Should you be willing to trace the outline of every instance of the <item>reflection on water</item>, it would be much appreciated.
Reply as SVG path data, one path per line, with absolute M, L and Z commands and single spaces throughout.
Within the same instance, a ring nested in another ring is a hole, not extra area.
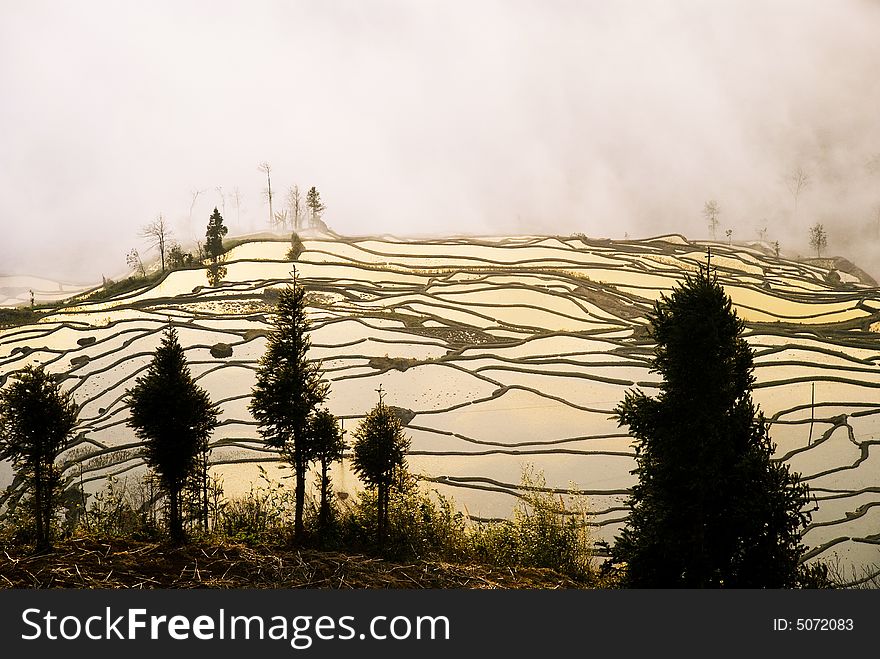
M 590 245 L 577 240 L 524 238 L 476 243 L 434 241 L 421 243 L 308 241 L 296 269 L 307 288 L 314 322 L 312 357 L 323 359 L 331 386 L 330 407 L 350 431 L 373 404 L 380 382 L 391 404 L 413 411 L 411 467 L 475 518 L 501 518 L 511 511 L 523 464 L 530 463 L 545 473 L 549 487 L 589 491 L 598 539 L 611 540 L 625 518 L 626 489 L 634 483 L 632 448 L 609 414 L 628 388 L 638 385 L 650 393 L 657 377 L 647 370 L 651 346 L 645 333 L 645 315 L 653 299 L 702 262 L 702 250 L 680 239 Z M 67 476 L 94 492 L 111 473 L 134 478 L 142 468 L 121 398 L 156 347 L 163 324 L 173 317 L 194 373 L 223 409 L 224 424 L 213 437 L 214 473 L 222 477 L 228 495 L 244 494 L 259 478 L 255 461 L 267 459 L 246 405 L 274 305 L 270 289 L 285 285 L 291 264 L 282 262 L 284 243 L 257 243 L 238 246 L 227 262 L 227 281 L 208 289 L 203 269 L 172 273 L 157 287 L 131 297 L 59 311 L 36 326 L 0 330 L 0 378 L 34 360 L 63 375 L 81 407 L 79 440 Z M 876 289 L 826 284 L 827 271 L 742 248 L 713 245 L 713 261 L 745 319 L 783 322 L 749 326 L 748 339 L 756 352 L 758 386 L 754 394 L 769 419 L 778 454 L 808 479 L 819 505 L 805 540 L 818 556 L 858 566 L 879 562 L 880 497 L 876 443 L 880 435 L 878 352 L 874 335 L 847 321 L 869 319 L 880 303 Z M 336 491 L 355 492 L 357 481 L 345 465 L 336 469 Z M 232 346 L 232 356 L 215 358 L 209 349 L 218 342 Z M 264 465 L 274 478 L 289 473 L 271 460 Z M 11 481 L 10 465 L 0 465 L 0 486 Z M 88 457 L 100 447 L 112 449 L 98 458 Z M 821 326 L 834 323 L 833 332 L 824 337 Z

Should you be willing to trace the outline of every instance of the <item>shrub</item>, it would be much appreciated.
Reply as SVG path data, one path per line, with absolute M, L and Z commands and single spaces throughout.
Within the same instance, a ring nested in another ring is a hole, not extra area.
M 292 232 L 290 240 L 291 246 L 286 255 L 286 258 L 291 261 L 296 261 L 305 248 L 300 238 L 296 232 Z
M 19 499 L 6 499 L 6 510 L 0 519 L 0 548 L 8 548 L 35 544 L 37 540 L 36 527 L 33 511 L 34 503 L 30 494 L 23 494 Z
M 15 308 L 6 308 L 0 309 L 0 328 L 4 328 L 36 323 L 42 314 L 29 307 L 17 307 Z
M 491 564 L 503 566 L 550 568 L 577 578 L 583 578 L 592 574 L 592 538 L 586 521 L 587 507 L 585 497 L 557 495 L 547 490 L 545 476 L 528 465 L 523 471 L 521 482 L 522 498 L 513 511 L 513 519 L 483 524 L 472 533 L 471 541 L 475 558 Z
M 169 269 L 176 269 L 192 267 L 198 265 L 198 260 L 192 253 L 186 252 L 182 249 L 181 245 L 177 243 L 173 243 L 169 249 L 168 258 L 168 265 Z
M 214 534 L 232 540 L 251 545 L 282 543 L 287 542 L 294 519 L 295 501 L 295 494 L 278 481 L 271 481 L 263 467 L 259 466 L 261 484 L 256 486 L 252 485 L 248 493 L 244 496 L 225 501 L 217 510 L 214 525 Z
M 454 510 L 454 503 L 434 490 L 426 494 L 420 491 L 416 477 L 401 468 L 396 475 L 395 496 L 389 500 L 387 524 L 383 546 L 383 554 L 394 559 L 405 559 L 430 557 L 450 559 L 466 559 L 468 552 L 467 521 L 463 514 Z M 377 494 L 375 490 L 364 490 L 353 505 L 342 514 L 339 524 L 339 538 L 344 545 L 364 549 L 374 548 L 377 520 Z
M 96 493 L 85 514 L 81 518 L 80 532 L 108 537 L 143 539 L 151 539 L 158 536 L 158 527 L 156 509 L 158 488 L 148 474 L 132 485 L 127 478 L 121 481 L 115 477 L 110 476 L 104 489 Z

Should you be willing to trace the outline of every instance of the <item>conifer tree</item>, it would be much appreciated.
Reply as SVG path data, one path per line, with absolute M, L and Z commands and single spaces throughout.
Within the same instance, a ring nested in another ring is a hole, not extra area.
M 404 434 L 400 420 L 391 408 L 384 404 L 380 388 L 380 400 L 359 425 L 354 434 L 355 439 L 352 462 L 355 473 L 371 488 L 376 489 L 377 503 L 377 544 L 381 547 L 384 541 L 385 530 L 387 525 L 390 494 L 399 469 L 405 467 L 405 457 L 411 440 Z
M 137 378 L 135 385 L 127 392 L 126 401 L 130 408 L 129 426 L 133 428 L 137 437 L 144 442 L 144 458 L 148 465 L 155 470 L 169 500 L 169 526 L 172 539 L 177 542 L 184 540 L 181 510 L 181 492 L 198 466 L 198 456 L 206 451 L 210 435 L 218 424 L 219 408 L 211 402 L 209 394 L 193 380 L 175 328 L 169 326 L 145 374 Z
M 55 463 L 58 456 L 69 443 L 77 418 L 77 408 L 70 394 L 62 390 L 58 381 L 40 367 L 28 366 L 15 375 L 15 381 L 0 392 L 0 460 L 11 460 L 16 471 L 24 476 L 24 482 L 33 495 L 34 517 L 36 532 L 36 546 L 39 552 L 51 548 L 53 523 L 57 500 L 57 491 L 60 485 L 60 472 Z
M 635 440 L 638 482 L 630 500 L 631 514 L 611 553 L 614 561 L 625 564 L 626 583 L 633 587 L 790 587 L 798 583 L 798 563 L 804 552 L 800 533 L 811 516 L 804 510 L 809 498 L 808 489 L 786 465 L 773 459 L 773 448 L 764 418 L 750 396 L 754 382 L 752 350 L 741 335 L 745 327 L 733 308 L 731 300 L 707 269 L 690 278 L 656 303 L 649 318 L 652 338 L 657 342 L 652 369 L 662 377 L 659 394 L 652 398 L 638 390 L 629 392 L 616 410 L 620 425 L 628 425 Z
M 294 276 L 293 285 L 282 291 L 278 300 L 273 330 L 269 333 L 267 349 L 260 361 L 249 409 L 258 423 L 260 433 L 267 445 L 281 452 L 293 466 L 296 477 L 294 531 L 296 539 L 303 537 L 303 515 L 306 476 L 309 465 L 315 458 L 309 435 L 310 418 L 317 406 L 324 402 L 330 386 L 321 379 L 320 366 L 308 360 L 310 324 L 305 311 L 305 291 Z
M 216 206 L 207 224 L 205 250 L 207 258 L 210 260 L 207 270 L 208 281 L 211 286 L 217 286 L 226 274 L 226 268 L 222 264 L 224 252 L 223 243 L 223 237 L 228 233 L 228 229 L 223 223 L 223 219 Z
M 342 457 L 345 449 L 345 444 L 343 440 L 343 431 L 340 429 L 338 419 L 324 407 L 315 412 L 310 421 L 310 433 L 314 456 L 320 465 L 320 485 L 321 495 L 319 513 L 319 529 L 322 537 L 328 528 L 331 520 L 331 511 L 332 487 L 329 474 L 329 469 L 333 462 L 339 461 Z
M 326 208 L 320 198 L 320 194 L 314 186 L 309 189 L 307 196 L 307 205 L 310 215 L 310 223 L 312 227 L 317 226 L 317 222 L 321 219 L 321 215 Z
M 217 208 L 215 207 L 209 219 L 206 231 L 206 240 L 205 249 L 209 258 L 216 262 L 224 252 L 223 245 L 223 237 L 228 233 L 228 229 L 223 223 L 223 219 Z

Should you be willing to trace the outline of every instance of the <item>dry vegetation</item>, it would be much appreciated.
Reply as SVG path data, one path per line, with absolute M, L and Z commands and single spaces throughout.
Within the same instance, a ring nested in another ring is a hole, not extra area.
M 395 562 L 359 554 L 276 548 L 252 548 L 242 544 L 203 542 L 177 547 L 159 543 L 119 539 L 76 538 L 61 542 L 48 554 L 32 556 L 10 547 L 0 554 L 0 587 L 9 588 L 312 588 L 339 589 L 387 588 L 538 589 L 581 588 L 587 585 L 548 569 L 530 568 L 507 568 L 429 560 Z

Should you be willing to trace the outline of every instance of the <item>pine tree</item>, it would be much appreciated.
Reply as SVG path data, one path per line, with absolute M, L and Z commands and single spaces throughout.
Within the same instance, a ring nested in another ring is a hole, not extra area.
M 312 227 L 317 226 L 317 222 L 321 219 L 321 215 L 326 208 L 321 201 L 320 194 L 313 185 L 309 190 L 307 194 L 307 204 L 310 214 L 310 222 Z
M 207 278 L 211 286 L 217 286 L 223 279 L 226 275 L 226 268 L 222 263 L 222 259 L 224 254 L 223 241 L 223 237 L 227 234 L 228 229 L 223 223 L 223 219 L 217 208 L 215 207 L 207 225 L 205 251 L 206 255 L 210 262 L 207 268 Z
M 310 326 L 305 310 L 305 291 L 294 276 L 293 286 L 282 291 L 278 301 L 274 326 L 269 335 L 267 349 L 260 361 L 249 409 L 258 423 L 260 433 L 267 445 L 281 452 L 294 468 L 296 478 L 294 531 L 296 539 L 301 539 L 303 534 L 303 511 L 305 495 L 305 482 L 308 466 L 315 458 L 309 435 L 310 418 L 317 406 L 324 402 L 330 386 L 321 379 L 320 366 L 309 361 L 307 355 L 310 345 L 308 333 Z
M 319 530 L 323 537 L 329 527 L 331 520 L 331 509 L 332 487 L 329 474 L 329 469 L 332 464 L 342 458 L 345 447 L 343 439 L 343 431 L 340 429 L 338 419 L 324 407 L 316 411 L 310 420 L 310 433 L 315 459 L 320 463 L 320 484 L 321 496 L 319 512 Z
M 404 434 L 400 420 L 391 408 L 383 403 L 380 390 L 380 400 L 359 425 L 354 434 L 355 439 L 352 462 L 355 473 L 371 488 L 376 489 L 377 503 L 377 544 L 381 547 L 384 541 L 385 530 L 387 525 L 390 494 L 398 470 L 405 467 L 405 457 L 411 440 Z
M 198 466 L 198 456 L 206 451 L 209 437 L 218 424 L 219 408 L 211 402 L 209 394 L 194 382 L 175 329 L 169 326 L 145 374 L 137 378 L 135 386 L 127 391 L 126 402 L 130 408 L 130 418 L 128 422 L 144 445 L 144 458 L 148 465 L 156 471 L 169 502 L 169 525 L 173 541 L 184 540 L 181 510 L 181 491 Z
M 224 254 L 223 241 L 223 237 L 228 234 L 228 229 L 223 223 L 223 219 L 217 208 L 215 207 L 209 219 L 206 231 L 206 240 L 205 249 L 208 256 L 215 262 Z
M 775 447 L 769 438 L 764 418 L 752 400 L 751 391 L 754 383 L 752 350 L 741 336 L 744 326 L 715 277 L 702 270 L 657 302 L 649 318 L 656 347 L 652 370 L 663 376 L 658 396 L 651 399 L 638 390 L 629 392 L 616 410 L 620 424 L 628 426 L 635 439 L 638 481 L 630 500 L 631 514 L 611 553 L 614 561 L 626 564 L 626 582 L 632 587 L 791 587 L 798 582 L 798 562 L 804 553 L 800 532 L 811 516 L 804 509 L 809 499 L 808 487 L 782 463 L 772 459 Z
M 71 395 L 60 388 L 60 383 L 42 368 L 29 365 L 16 374 L 14 382 L 0 392 L 0 460 L 11 460 L 16 471 L 24 476 L 24 482 L 33 494 L 34 515 L 37 549 L 41 551 L 51 548 L 53 523 L 61 474 L 55 463 L 58 456 L 68 445 L 77 419 L 77 407 Z

